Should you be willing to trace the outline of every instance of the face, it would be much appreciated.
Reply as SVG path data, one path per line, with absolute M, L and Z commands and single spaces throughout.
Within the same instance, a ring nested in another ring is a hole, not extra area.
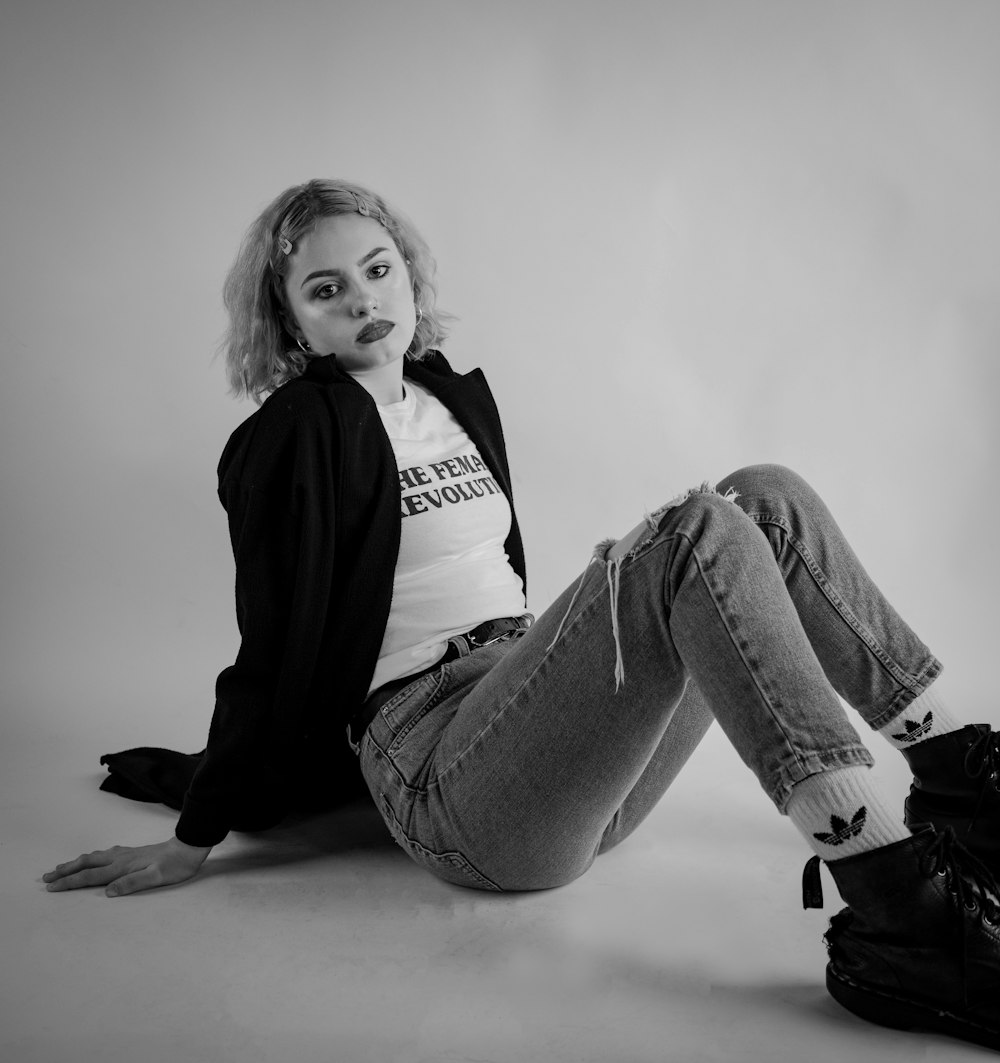
M 390 234 L 373 218 L 351 213 L 322 219 L 313 231 L 303 237 L 291 258 L 285 281 L 286 295 L 299 336 L 307 342 L 315 356 L 337 354 L 339 365 L 349 374 L 375 370 L 402 359 L 413 338 L 416 322 L 412 285 L 408 269 Z

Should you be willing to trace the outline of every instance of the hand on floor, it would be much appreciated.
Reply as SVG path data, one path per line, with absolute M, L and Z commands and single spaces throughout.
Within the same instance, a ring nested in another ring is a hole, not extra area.
M 107 885 L 106 896 L 118 896 L 166 885 L 180 883 L 194 876 L 210 852 L 212 847 L 203 848 L 187 845 L 175 837 L 165 842 L 147 846 L 135 847 L 114 846 L 110 849 L 85 854 L 42 875 L 48 889 L 53 892 L 92 886 Z

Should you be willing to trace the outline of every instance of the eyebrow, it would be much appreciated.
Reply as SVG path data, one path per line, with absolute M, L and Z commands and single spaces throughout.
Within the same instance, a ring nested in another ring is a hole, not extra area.
M 342 271 L 338 269 L 328 269 L 324 270 L 314 271 L 305 277 L 300 287 L 304 287 L 310 280 L 321 277 L 336 277 L 342 275 Z M 359 268 L 379 254 L 385 252 L 389 249 L 385 247 L 377 247 L 369 252 L 355 263 Z

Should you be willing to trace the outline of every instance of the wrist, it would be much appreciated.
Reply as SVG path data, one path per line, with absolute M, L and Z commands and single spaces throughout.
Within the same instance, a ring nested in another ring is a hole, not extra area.
M 175 836 L 169 841 L 181 851 L 193 856 L 207 857 L 213 846 L 197 846 L 191 845 L 182 841 Z

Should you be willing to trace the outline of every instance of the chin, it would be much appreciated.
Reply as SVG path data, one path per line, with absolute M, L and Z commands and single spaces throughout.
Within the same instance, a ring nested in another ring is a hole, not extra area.
M 343 369 L 349 372 L 358 372 L 371 371 L 386 368 L 396 363 L 402 364 L 405 352 L 371 352 L 367 357 L 340 359 L 340 364 Z

